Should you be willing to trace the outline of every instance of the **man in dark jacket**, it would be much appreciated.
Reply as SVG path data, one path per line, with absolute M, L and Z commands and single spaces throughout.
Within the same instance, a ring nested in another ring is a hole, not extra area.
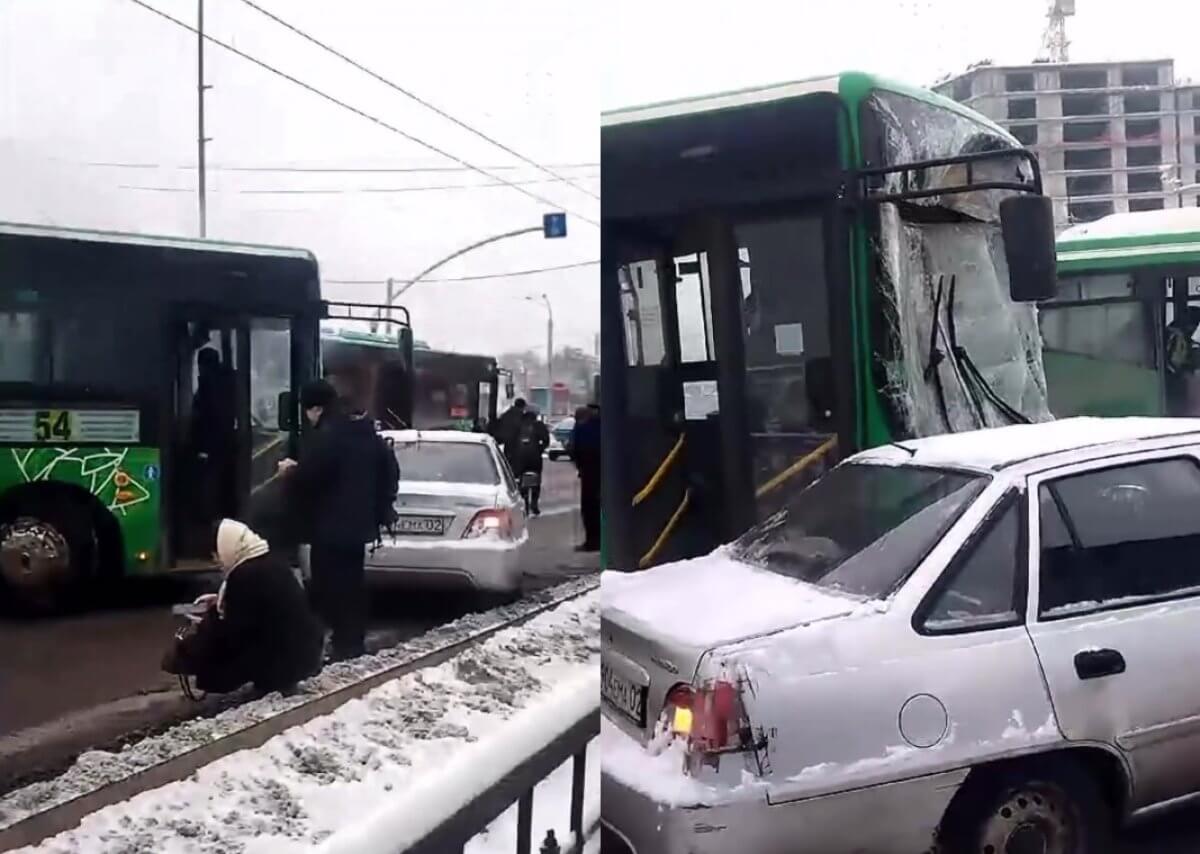
M 301 408 L 313 429 L 304 446 L 300 461 L 284 460 L 280 468 L 290 478 L 293 495 L 309 525 L 305 541 L 310 544 L 311 594 L 314 607 L 331 631 L 334 661 L 363 655 L 367 609 L 364 566 L 366 545 L 378 538 L 378 498 L 381 479 L 386 476 L 381 453 L 388 453 L 369 418 L 350 418 L 339 407 L 336 390 L 325 380 L 316 380 L 301 390 Z
M 522 398 L 517 398 L 511 407 L 497 418 L 493 431 L 493 436 L 501 448 L 512 470 L 516 474 L 518 467 L 517 457 L 519 449 L 519 432 L 527 406 L 526 401 Z
M 516 442 L 514 469 L 524 500 L 526 513 L 535 516 L 540 516 L 541 479 L 543 472 L 543 454 L 549 445 L 550 439 L 548 428 L 533 411 L 526 409 L 519 424 Z
M 601 433 L 599 407 L 593 406 L 582 407 L 577 411 L 572 440 L 573 444 L 572 455 L 579 473 L 580 485 L 580 507 L 585 534 L 584 543 L 579 547 L 580 551 L 598 551 L 600 547 L 601 471 L 600 455 Z

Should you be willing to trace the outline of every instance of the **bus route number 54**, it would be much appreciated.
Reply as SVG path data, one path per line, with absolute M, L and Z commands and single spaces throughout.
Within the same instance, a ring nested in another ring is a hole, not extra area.
M 55 440 L 70 441 L 73 435 L 71 412 L 67 410 L 39 410 L 35 412 L 34 426 L 36 442 L 49 442 Z

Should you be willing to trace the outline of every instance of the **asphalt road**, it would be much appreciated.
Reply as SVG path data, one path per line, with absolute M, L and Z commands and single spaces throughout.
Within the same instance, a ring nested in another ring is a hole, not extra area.
M 0 619 L 0 757 L 5 739 L 23 730 L 26 740 L 36 726 L 49 738 L 56 726 L 76 728 L 84 725 L 91 710 L 102 716 L 106 705 L 118 710 L 142 708 L 136 698 L 179 693 L 178 683 L 158 669 L 161 657 L 179 624 L 170 607 L 215 589 L 220 581 L 211 574 L 162 579 L 127 586 L 112 597 L 119 605 L 81 614 L 46 620 Z M 531 544 L 527 552 L 526 589 L 537 589 L 599 566 L 597 556 L 576 554 L 573 547 L 582 540 L 574 465 L 562 461 L 546 464 L 543 515 L 530 521 Z M 478 605 L 469 597 L 434 593 L 417 595 L 383 588 L 373 591 L 368 646 L 374 648 L 395 643 L 462 615 Z

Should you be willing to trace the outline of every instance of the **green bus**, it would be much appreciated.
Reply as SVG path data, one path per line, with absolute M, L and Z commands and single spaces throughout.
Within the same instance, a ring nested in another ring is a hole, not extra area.
M 1057 239 L 1058 289 L 1054 299 L 1042 305 L 1039 314 L 1051 410 L 1059 417 L 1075 415 L 1200 415 L 1200 393 L 1194 364 L 1171 366 L 1168 357 L 1173 334 L 1186 342 L 1195 331 L 1186 322 L 1200 305 L 1200 208 L 1178 208 L 1152 211 L 1113 214 L 1096 221 L 1067 228 Z
M 211 567 L 213 522 L 244 511 L 252 494 L 274 478 L 280 458 L 298 453 L 297 389 L 320 371 L 320 320 L 375 308 L 322 301 L 316 260 L 307 250 L 0 223 L 0 599 L 39 610 L 52 610 L 96 580 Z
M 1049 417 L 1035 309 L 1029 303 L 1054 293 L 1054 226 L 1035 157 L 999 126 L 963 106 L 930 92 L 855 71 L 837 75 L 616 111 L 602 116 L 602 390 L 606 557 L 615 568 L 626 569 L 705 552 L 773 512 L 790 490 L 849 452 L 902 438 Z
M 406 325 L 399 330 L 400 341 L 391 336 L 342 328 L 322 327 L 321 335 L 323 373 L 349 398 L 355 399 L 358 408 L 369 413 L 382 429 L 448 429 L 485 431 L 497 416 L 500 370 L 494 357 L 433 350 L 422 342 L 414 342 Z

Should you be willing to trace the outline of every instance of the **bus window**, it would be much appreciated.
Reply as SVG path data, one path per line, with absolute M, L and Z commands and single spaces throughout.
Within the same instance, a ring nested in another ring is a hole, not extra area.
M 251 455 L 251 491 L 273 478 L 278 462 L 288 454 L 289 432 L 279 429 L 278 403 L 281 392 L 292 391 L 291 358 L 291 331 L 287 320 L 272 318 L 256 318 L 251 321 L 249 336 Z
M 626 334 L 628 365 L 633 366 L 650 366 L 663 364 L 666 356 L 663 328 L 658 269 L 654 260 L 636 262 L 620 268 L 618 272 L 620 283 L 623 313 L 626 319 Z
M 38 352 L 37 316 L 29 312 L 2 312 L 0 316 L 0 382 L 35 382 L 39 380 Z
M 676 310 L 679 329 L 680 361 L 685 363 L 713 361 L 714 357 L 711 297 L 706 251 L 676 258 L 675 262 L 678 272 L 676 278 Z
M 478 426 L 485 431 L 491 420 L 492 394 L 492 383 L 485 381 L 478 382 L 479 398 L 479 403 L 477 413 Z
M 736 227 L 743 299 L 742 312 L 747 374 L 747 402 L 751 436 L 755 486 L 760 488 L 824 441 L 833 429 L 834 404 L 830 384 L 822 381 L 822 369 L 829 365 L 832 357 L 822 217 L 817 215 L 744 223 Z

